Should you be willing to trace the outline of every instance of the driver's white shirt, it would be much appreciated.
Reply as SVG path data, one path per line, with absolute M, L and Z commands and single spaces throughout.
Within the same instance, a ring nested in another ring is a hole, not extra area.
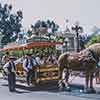
M 8 69 L 7 68 L 9 67 L 9 63 L 11 63 L 12 64 L 12 62 L 8 62 L 3 66 L 4 71 L 8 73 Z M 14 67 L 12 67 L 11 71 L 12 70 L 12 72 L 14 72 Z M 12 65 L 13 66 L 13 65 Z

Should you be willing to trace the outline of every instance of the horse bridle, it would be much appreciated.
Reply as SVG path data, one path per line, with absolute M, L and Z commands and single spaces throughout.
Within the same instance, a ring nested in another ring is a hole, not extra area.
M 93 58 L 97 61 L 97 64 L 99 62 L 99 58 L 96 53 L 92 50 L 88 49 L 88 50 L 91 54 Z

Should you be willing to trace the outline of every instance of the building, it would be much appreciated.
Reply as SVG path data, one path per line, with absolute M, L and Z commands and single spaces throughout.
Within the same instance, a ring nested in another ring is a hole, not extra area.
M 64 32 L 63 33 L 63 37 L 65 38 L 64 42 L 64 46 L 65 46 L 65 44 L 67 49 L 65 50 L 70 51 L 76 51 L 77 44 L 76 37 L 76 36 L 68 26 L 68 20 L 66 23 L 66 28 Z
M 64 43 L 65 45 L 67 43 L 66 47 L 67 45 L 67 50 L 70 51 L 75 51 L 76 44 L 75 39 L 75 34 L 74 34 L 70 32 L 66 32 L 66 30 L 63 34 L 64 39 L 65 38 Z

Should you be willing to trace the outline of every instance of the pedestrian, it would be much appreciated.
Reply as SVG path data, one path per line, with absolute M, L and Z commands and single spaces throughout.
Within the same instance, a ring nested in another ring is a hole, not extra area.
M 55 55 L 54 54 L 50 54 L 47 60 L 48 64 L 53 65 L 51 64 L 56 65 L 58 63 Z
M 35 69 L 34 65 L 35 67 L 34 61 L 31 55 L 32 54 L 27 54 L 23 62 L 23 67 L 26 72 L 27 76 L 26 79 L 28 87 L 29 85 L 30 87 L 30 83 L 32 83 L 33 78 L 35 75 Z
M 8 84 L 9 90 L 10 92 L 14 92 L 15 91 L 16 81 L 16 77 L 15 70 L 16 72 L 15 64 L 13 60 L 13 57 L 9 57 L 7 62 L 6 63 L 3 67 L 3 68 L 7 74 L 8 76 Z

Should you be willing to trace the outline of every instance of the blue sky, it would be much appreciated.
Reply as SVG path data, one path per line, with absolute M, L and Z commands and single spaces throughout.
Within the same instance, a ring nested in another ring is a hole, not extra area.
M 23 11 L 24 17 L 23 22 L 23 26 L 26 28 L 28 28 L 30 24 L 36 20 L 41 18 L 42 19 L 54 19 L 56 22 L 57 23 L 63 28 L 64 28 L 65 20 L 65 19 L 69 19 L 69 21 L 70 25 L 74 24 L 77 21 L 81 22 L 80 23 L 84 28 L 85 32 L 89 32 L 94 25 L 98 25 L 96 26 L 100 27 L 100 12 L 99 14 L 100 6 L 100 0 L 0 0 L 1 3 L 8 3 L 13 5 L 14 6 L 13 10 L 15 11 L 19 9 L 21 9 Z

